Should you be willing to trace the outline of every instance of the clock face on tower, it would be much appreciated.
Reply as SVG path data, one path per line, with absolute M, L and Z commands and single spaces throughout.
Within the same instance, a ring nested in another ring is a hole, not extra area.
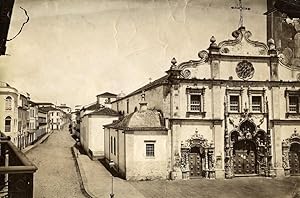
M 248 60 L 243 60 L 243 61 L 238 63 L 236 69 L 237 76 L 241 79 L 246 80 L 248 80 L 252 78 L 254 74 L 255 69 L 254 68 L 251 62 L 247 61 Z

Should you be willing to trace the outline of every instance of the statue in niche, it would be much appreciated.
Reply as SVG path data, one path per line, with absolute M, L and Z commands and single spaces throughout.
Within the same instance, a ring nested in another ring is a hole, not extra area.
M 279 48 L 280 53 L 279 57 L 281 62 L 285 65 L 290 65 L 299 66 L 300 68 L 300 22 L 299 18 L 294 18 L 292 19 L 288 18 L 284 18 L 286 19 L 282 21 L 282 29 L 280 33 L 279 34 L 280 41 L 278 45 L 278 50 Z

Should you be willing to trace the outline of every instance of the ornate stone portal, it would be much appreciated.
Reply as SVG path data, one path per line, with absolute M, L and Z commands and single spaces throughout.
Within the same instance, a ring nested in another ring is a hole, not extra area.
M 214 165 L 215 162 L 214 157 L 214 144 L 212 143 L 208 143 L 207 139 L 204 139 L 202 135 L 198 134 L 198 132 L 196 128 L 195 134 L 189 139 L 184 143 L 182 141 L 181 148 L 181 160 L 180 160 L 183 177 L 187 179 L 194 175 L 191 174 L 196 171 L 194 170 L 196 169 L 200 171 L 200 175 L 196 175 L 199 177 L 211 178 L 215 178 L 215 174 Z M 193 165 L 194 161 L 196 166 L 194 168 Z M 201 166 L 202 167 L 197 167 L 197 165 Z M 198 161 L 199 164 L 197 164 L 197 159 Z
M 293 160 L 293 156 L 291 155 L 296 155 L 296 157 L 300 158 L 300 134 L 296 132 L 298 131 L 295 128 L 294 132 L 291 137 L 284 140 L 283 139 L 282 146 L 282 152 L 283 166 L 285 173 L 286 176 L 293 175 L 298 175 L 300 174 L 299 169 L 300 164 L 299 163 L 299 159 L 294 160 L 297 162 L 294 162 Z M 297 148 L 297 150 L 296 150 L 292 148 Z M 292 165 L 293 167 L 290 166 Z
M 231 178 L 240 174 L 250 174 L 256 174 L 265 176 L 269 174 L 269 170 L 271 165 L 269 164 L 271 153 L 270 155 L 269 139 L 267 133 L 263 130 L 259 128 L 249 116 L 246 110 L 242 120 L 238 125 L 234 125 L 234 129 L 228 133 L 229 132 L 225 131 L 225 178 Z

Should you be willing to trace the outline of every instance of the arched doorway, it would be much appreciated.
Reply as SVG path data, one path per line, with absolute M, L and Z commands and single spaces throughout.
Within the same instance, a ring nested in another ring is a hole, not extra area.
M 268 157 L 267 150 L 267 135 L 265 131 L 257 127 L 253 121 L 246 118 L 233 130 L 229 134 L 229 140 L 227 145 L 225 148 L 226 155 L 225 164 L 225 169 L 227 178 L 231 178 L 235 176 L 243 176 L 262 175 L 266 175 L 268 170 L 267 157 Z
M 289 155 L 290 172 L 291 175 L 300 175 L 300 144 L 298 143 L 295 143 L 291 144 Z
M 190 171 L 190 176 L 191 178 L 196 177 L 202 177 L 204 176 L 203 171 L 203 167 L 204 157 L 204 150 L 202 147 L 194 145 L 190 150 L 189 154 L 188 159 Z
M 298 131 L 295 129 L 293 135 L 292 133 L 291 137 L 284 140 L 283 139 L 282 146 L 282 153 L 283 166 L 285 173 L 285 175 L 300 175 L 300 134 L 296 132 Z
M 235 176 L 242 174 L 257 174 L 257 164 L 256 159 L 257 151 L 256 146 L 254 142 L 250 140 L 241 140 L 234 143 L 233 148 L 233 169 Z
M 212 143 L 208 143 L 207 139 L 206 139 L 201 135 L 199 134 L 197 130 L 196 130 L 194 135 L 189 139 L 184 142 L 181 143 L 181 157 L 180 162 L 181 166 L 181 170 L 183 174 L 188 173 L 188 177 L 193 178 L 199 178 L 203 177 L 208 178 L 215 178 L 214 161 L 214 144 Z

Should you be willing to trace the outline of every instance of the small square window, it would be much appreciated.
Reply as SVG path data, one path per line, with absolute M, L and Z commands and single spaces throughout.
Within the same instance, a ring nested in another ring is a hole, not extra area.
M 148 144 L 147 142 L 146 147 L 146 156 L 149 157 L 154 157 L 155 156 L 154 153 L 154 144 Z

